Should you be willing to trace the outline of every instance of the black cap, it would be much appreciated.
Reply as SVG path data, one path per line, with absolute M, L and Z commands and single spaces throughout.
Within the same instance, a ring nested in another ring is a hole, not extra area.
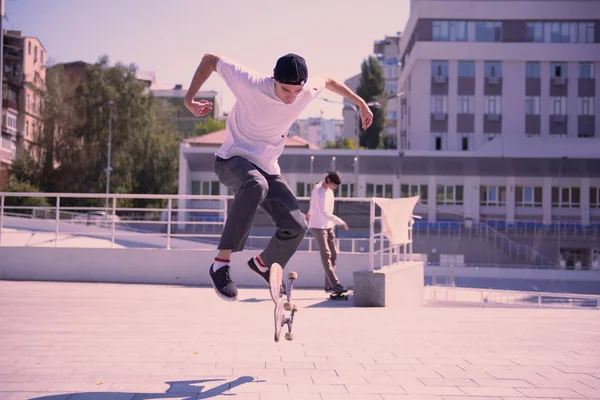
M 279 58 L 274 69 L 274 79 L 280 83 L 292 85 L 304 85 L 308 77 L 308 70 L 305 59 L 297 54 L 289 53 Z

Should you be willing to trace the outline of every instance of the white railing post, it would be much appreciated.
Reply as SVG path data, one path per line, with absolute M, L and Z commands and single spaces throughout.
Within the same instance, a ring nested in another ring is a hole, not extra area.
M 374 245 L 375 235 L 374 231 L 375 227 L 374 228 L 375 222 L 375 203 L 373 198 L 371 198 L 370 203 L 370 220 L 371 224 L 370 231 L 370 241 L 369 246 L 370 255 L 369 260 L 370 258 L 369 265 L 370 271 L 374 271 Z
M 167 218 L 167 249 L 170 250 L 171 248 L 171 222 L 172 204 L 172 200 L 170 197 L 168 200 L 168 205 L 167 209 L 168 213 Z
M 60 205 L 60 198 L 61 197 L 57 196 L 56 201 L 56 217 L 55 236 L 55 247 L 57 247 L 59 230 L 60 218 L 60 211 L 59 213 Z
M 116 215 L 116 197 L 113 197 L 112 208 L 112 229 L 111 244 L 111 248 L 115 247 L 114 246 L 115 240 L 115 236 L 116 226 L 115 228 L 116 221 L 115 223 Z
M 4 204 L 5 198 L 2 194 L 2 196 L 0 196 L 0 247 L 2 247 L 3 227 L 4 209 Z

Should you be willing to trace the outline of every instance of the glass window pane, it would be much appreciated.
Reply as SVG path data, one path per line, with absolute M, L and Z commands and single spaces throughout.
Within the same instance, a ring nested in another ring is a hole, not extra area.
M 457 204 L 462 204 L 463 198 L 463 186 L 461 185 L 457 185 L 456 188 L 456 196 Z
M 522 203 L 524 201 L 524 197 L 523 192 L 524 194 L 524 188 L 520 186 L 516 186 L 515 189 L 515 202 L 518 204 Z
M 534 190 L 534 202 L 537 203 L 542 203 L 543 199 L 543 191 L 542 187 L 535 187 Z

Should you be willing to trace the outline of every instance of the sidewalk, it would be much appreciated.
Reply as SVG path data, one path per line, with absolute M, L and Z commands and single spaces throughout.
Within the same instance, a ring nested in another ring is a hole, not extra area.
M 314 400 L 432 400 L 553 398 L 568 399 L 600 399 L 600 310 L 516 308 L 432 307 L 410 310 L 351 307 L 351 302 L 330 302 L 323 291 L 295 290 L 299 311 L 296 318 L 294 342 L 273 343 L 273 305 L 266 289 L 240 289 L 240 301 L 231 304 L 218 299 L 212 288 L 169 286 L 0 281 L 0 399 L 93 399 L 114 400 L 149 399 Z

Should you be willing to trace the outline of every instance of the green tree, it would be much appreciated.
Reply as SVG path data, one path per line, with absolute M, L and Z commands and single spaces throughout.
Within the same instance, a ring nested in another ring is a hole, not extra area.
M 382 68 L 378 60 L 374 56 L 370 56 L 368 59 L 364 60 L 361 66 L 361 76 L 359 85 L 356 93 L 368 103 L 376 101 L 381 105 L 377 107 L 370 107 L 373 114 L 373 124 L 365 131 L 360 127 L 361 132 L 360 139 L 360 146 L 370 149 L 374 149 L 378 147 L 380 143 L 380 136 L 384 130 L 385 126 L 385 119 L 387 104 L 385 79 Z
M 73 79 L 59 68 L 49 74 L 44 112 L 44 136 L 40 143 L 47 150 L 42 158 L 43 170 L 33 182 L 43 182 L 42 189 L 63 192 L 103 193 L 106 189 L 107 146 L 109 131 L 109 113 L 112 117 L 111 164 L 111 193 L 176 194 L 178 174 L 178 150 L 180 138 L 176 131 L 173 107 L 160 102 L 147 92 L 145 85 L 136 79 L 136 66 L 117 64 L 110 67 L 108 57 L 101 57 L 97 63 L 88 67 L 85 79 Z M 72 201 L 80 205 L 91 204 L 83 200 Z M 132 201 L 130 205 L 155 204 Z
M 216 120 L 212 118 L 207 118 L 195 124 L 194 132 L 192 136 L 200 136 L 209 133 L 225 129 L 226 125 L 225 121 L 220 120 Z

